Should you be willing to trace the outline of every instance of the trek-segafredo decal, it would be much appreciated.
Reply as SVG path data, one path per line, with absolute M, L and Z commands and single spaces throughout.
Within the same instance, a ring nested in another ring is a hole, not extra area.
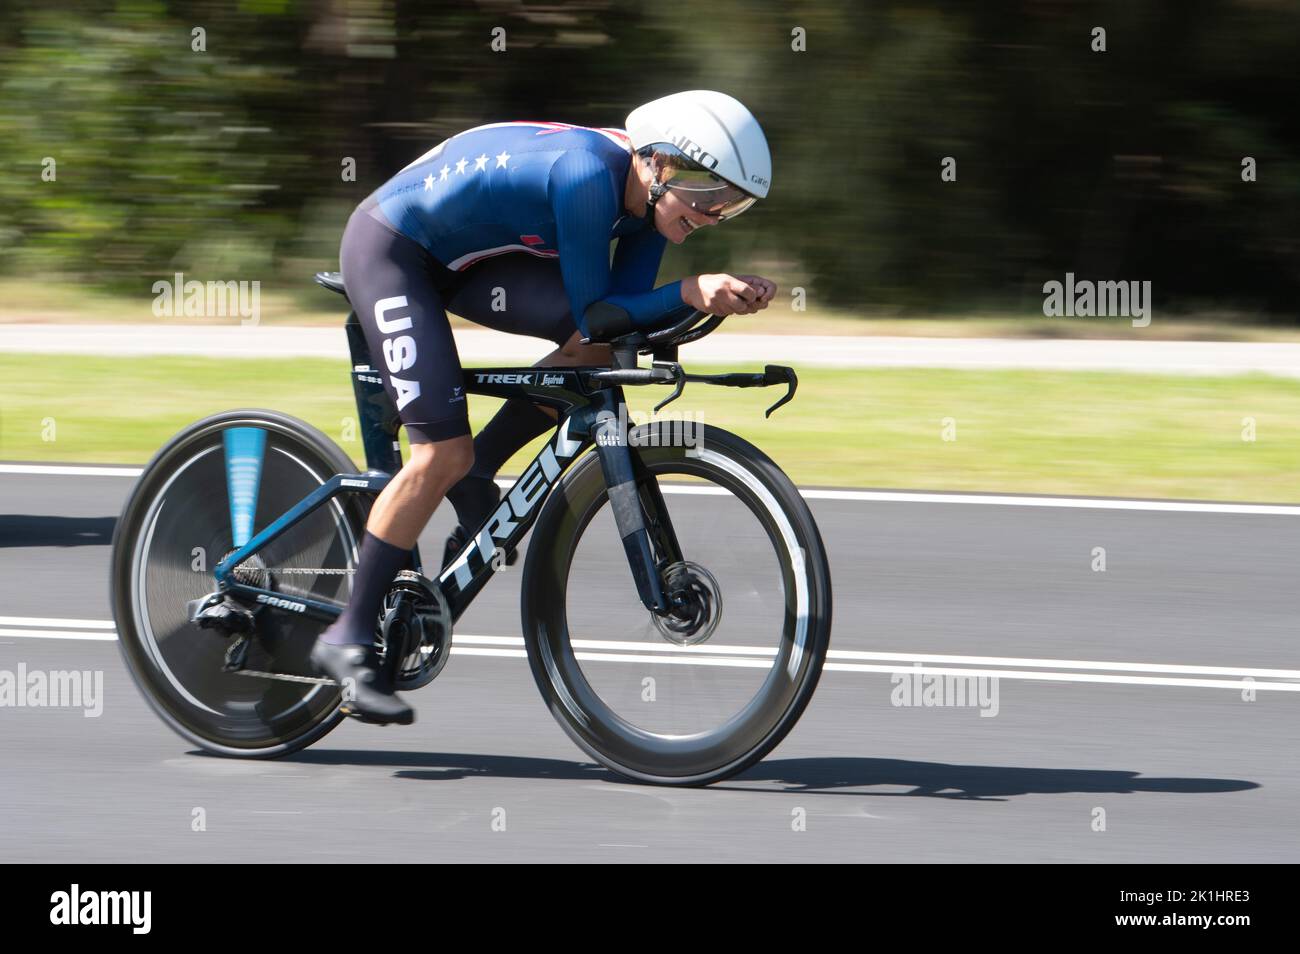
M 489 372 L 475 372 L 475 383 L 480 384 L 542 385 L 540 386 L 564 385 L 568 380 L 565 374 L 554 373 Z
M 583 441 L 568 437 L 573 418 L 567 418 L 557 434 L 555 441 L 545 446 L 539 456 L 531 463 L 478 535 L 457 560 L 440 574 L 440 581 L 446 583 L 453 577 L 457 589 L 464 589 L 474 576 L 469 563 L 472 557 L 485 565 L 492 560 L 498 549 L 497 543 L 506 541 L 559 477 L 565 463 L 571 460 L 583 446 Z
M 523 373 L 513 372 L 511 373 L 475 373 L 475 379 L 477 384 L 507 384 L 530 385 L 534 383 L 532 373 Z

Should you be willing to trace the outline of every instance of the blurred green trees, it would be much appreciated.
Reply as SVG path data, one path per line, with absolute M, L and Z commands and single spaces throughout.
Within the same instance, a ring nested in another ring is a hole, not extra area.
M 0 272 L 54 274 L 135 290 L 177 269 L 200 275 L 298 282 L 307 270 L 335 263 L 339 233 L 351 207 L 407 161 L 461 128 L 512 117 L 619 126 L 631 105 L 693 86 L 723 89 L 747 102 L 767 128 L 774 152 L 773 197 L 735 224 L 708 232 L 671 253 L 664 270 L 768 270 L 805 285 L 813 304 L 906 310 L 997 307 L 1038 312 L 1042 282 L 1064 274 L 1152 281 L 1159 307 L 1266 309 L 1290 321 L 1300 287 L 1300 112 L 1293 106 L 1300 77 L 1300 10 L 1282 2 L 1087 3 L 739 2 L 585 0 L 567 5 L 497 2 L 443 4 L 402 0 L 98 1 L 47 0 L 0 11 Z M 940 161 L 955 158 L 957 181 L 940 181 Z M 1241 162 L 1256 160 L 1257 182 L 1242 182 Z M 1106 29 L 1106 52 L 1091 49 L 1097 26 Z M 355 162 L 355 182 L 342 176 L 346 160 Z

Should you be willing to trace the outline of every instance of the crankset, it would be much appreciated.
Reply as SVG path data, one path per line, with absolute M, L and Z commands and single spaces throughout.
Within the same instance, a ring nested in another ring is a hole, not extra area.
M 381 606 L 377 636 L 377 642 L 386 676 L 398 691 L 406 691 L 427 685 L 443 670 L 450 655 L 452 636 L 452 619 L 449 606 L 440 586 L 412 571 L 405 570 L 398 573 Z

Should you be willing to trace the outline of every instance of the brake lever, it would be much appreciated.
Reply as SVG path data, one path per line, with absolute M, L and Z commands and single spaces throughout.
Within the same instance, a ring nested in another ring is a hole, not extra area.
M 797 376 L 793 369 L 787 366 L 766 365 L 764 375 L 764 385 L 780 384 L 784 380 L 789 386 L 786 394 L 765 411 L 765 418 L 769 418 L 776 409 L 792 400 L 797 388 L 798 381 Z
M 675 386 L 673 393 L 667 398 L 655 406 L 654 410 L 656 413 L 668 404 L 680 397 L 683 392 L 686 381 L 686 373 L 679 363 L 674 362 L 667 367 L 673 374 Z M 655 365 L 659 367 L 663 367 L 663 365 Z

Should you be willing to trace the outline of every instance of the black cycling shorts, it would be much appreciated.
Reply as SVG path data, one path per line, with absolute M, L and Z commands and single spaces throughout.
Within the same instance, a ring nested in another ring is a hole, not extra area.
M 359 320 L 371 353 L 372 364 L 380 373 L 412 443 L 439 441 L 470 434 L 461 367 L 448 317 L 448 311 L 495 330 L 544 338 L 563 346 L 576 329 L 557 262 L 517 252 L 493 257 L 460 272 L 451 272 L 416 242 L 378 220 L 364 206 L 353 213 L 342 237 L 340 260 L 347 296 Z

